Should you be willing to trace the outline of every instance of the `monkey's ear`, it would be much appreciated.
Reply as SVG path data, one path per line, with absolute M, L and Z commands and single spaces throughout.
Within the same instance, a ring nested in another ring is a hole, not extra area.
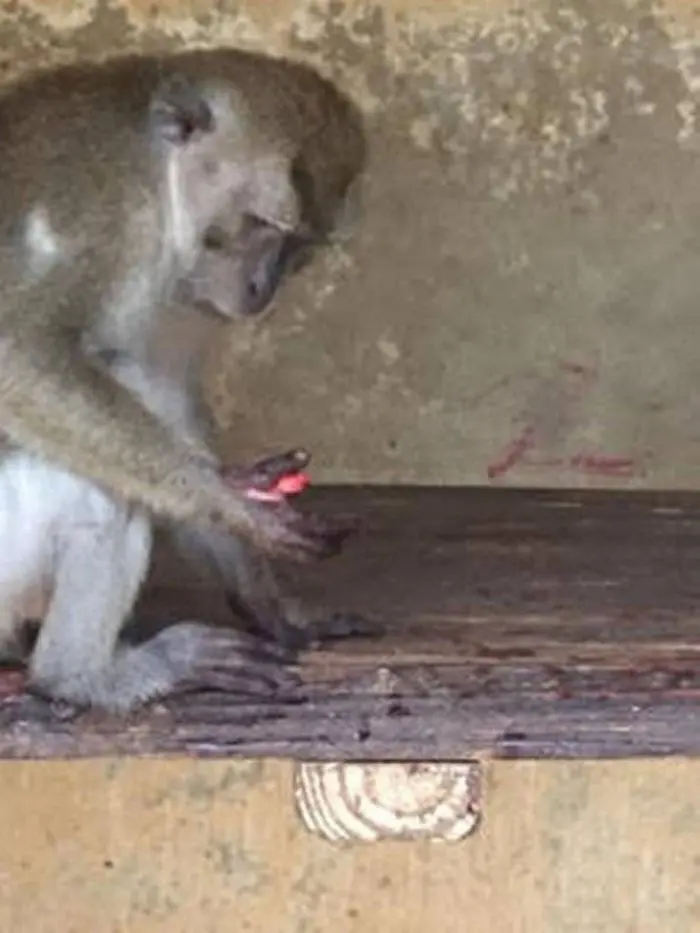
M 211 132 L 215 127 L 214 115 L 203 91 L 195 82 L 181 74 L 173 74 L 163 80 L 152 99 L 149 114 L 152 131 L 161 138 L 176 144 L 182 144 L 188 141 L 194 134 Z

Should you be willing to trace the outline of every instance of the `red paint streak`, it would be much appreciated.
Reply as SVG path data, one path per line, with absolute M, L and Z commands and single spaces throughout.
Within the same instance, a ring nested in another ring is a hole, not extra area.
M 610 456 L 580 453 L 568 458 L 527 458 L 522 465 L 532 468 L 572 470 L 593 475 L 607 476 L 621 478 L 629 478 L 635 474 L 635 462 L 633 458 L 618 456 Z
M 552 432 L 546 412 L 532 422 L 507 445 L 502 455 L 488 465 L 487 476 L 491 480 L 501 477 L 518 464 L 524 466 L 576 471 L 584 474 L 617 478 L 629 478 L 635 475 L 636 465 L 633 458 L 580 452 L 570 457 L 562 457 L 535 459 L 531 456 L 540 441 L 547 438 Z M 579 404 L 598 376 L 598 370 L 594 367 L 572 361 L 564 360 L 559 363 L 560 371 L 568 375 L 561 387 L 559 425 L 554 425 L 560 435 L 568 423 L 567 411 L 573 405 Z
M 506 448 L 503 455 L 488 466 L 487 471 L 488 478 L 492 480 L 502 476 L 512 469 L 535 444 L 536 434 L 534 425 L 528 425 Z
M 580 453 L 571 458 L 570 463 L 571 468 L 586 473 L 603 476 L 618 477 L 632 477 L 635 472 L 635 460 L 629 457 L 586 454 Z

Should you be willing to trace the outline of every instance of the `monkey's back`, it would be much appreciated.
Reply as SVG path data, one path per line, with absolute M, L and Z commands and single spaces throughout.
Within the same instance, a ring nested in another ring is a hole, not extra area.
M 123 180 L 148 171 L 150 154 L 139 137 L 139 128 L 145 130 L 150 96 L 157 80 L 157 70 L 145 60 L 137 78 L 127 58 L 107 65 L 79 64 L 56 67 L 27 76 L 4 90 L 0 98 L 0 211 L 4 222 L 15 220 L 33 205 L 52 203 L 52 210 L 61 213 L 61 225 L 82 227 L 81 213 L 87 200 L 107 217 L 124 194 Z M 62 195 L 62 204 L 55 204 L 57 193 Z M 89 190 L 90 199 L 80 197 Z

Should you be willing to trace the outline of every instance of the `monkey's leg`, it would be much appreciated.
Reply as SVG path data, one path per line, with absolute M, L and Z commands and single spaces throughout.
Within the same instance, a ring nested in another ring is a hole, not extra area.
M 208 568 L 210 573 L 224 588 L 227 600 L 232 610 L 243 622 L 249 634 L 274 642 L 292 651 L 304 650 L 327 641 L 350 637 L 379 635 L 383 629 L 377 623 L 354 614 L 336 613 L 324 618 L 318 617 L 293 604 L 282 593 L 270 563 L 240 539 L 196 528 L 179 528 L 174 532 L 176 541 L 185 556 Z
M 105 498 L 99 516 L 92 515 L 93 527 L 73 528 L 63 535 L 53 598 L 38 639 L 30 667 L 30 686 L 39 692 L 72 704 L 97 706 L 114 711 L 126 711 L 146 701 L 184 686 L 212 687 L 247 694 L 265 694 L 296 681 L 281 664 L 281 652 L 267 649 L 255 640 L 194 623 L 180 623 L 162 630 L 158 635 L 136 646 L 117 642 L 123 624 L 131 610 L 149 563 L 151 544 L 151 524 L 142 514 L 131 514 Z
M 150 522 L 141 513 L 130 513 L 76 477 L 74 502 L 66 502 L 56 546 L 54 590 L 30 663 L 30 687 L 51 697 L 76 703 L 113 707 L 127 707 L 140 698 L 169 687 L 167 672 L 154 658 L 151 663 L 137 656 L 131 658 L 115 653 L 116 643 L 124 620 L 131 609 L 149 564 L 151 545 Z M 74 510 L 72 517 L 67 511 L 72 503 Z

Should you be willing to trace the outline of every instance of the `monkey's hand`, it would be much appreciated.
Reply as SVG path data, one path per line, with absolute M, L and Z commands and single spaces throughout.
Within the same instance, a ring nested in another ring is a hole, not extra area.
M 339 553 L 347 538 L 356 530 L 357 522 L 349 517 L 332 518 L 298 511 L 282 498 L 277 501 L 249 501 L 249 508 L 254 510 L 258 546 L 270 555 L 299 561 L 329 557 Z
M 230 482 L 234 481 L 244 486 L 246 497 L 259 501 L 278 502 L 289 496 L 298 494 L 310 484 L 309 476 L 304 471 L 310 460 L 310 454 L 302 449 L 294 449 L 279 455 L 275 455 L 256 462 L 250 470 L 240 471 L 227 470 L 226 477 Z
M 226 469 L 223 473 L 226 483 L 243 490 L 249 499 L 266 504 L 272 516 L 282 520 L 288 532 L 301 536 L 301 548 L 290 556 L 298 558 L 307 555 L 321 557 L 331 556 L 339 552 L 348 536 L 356 529 L 356 523 L 349 518 L 335 519 L 322 518 L 316 515 L 303 515 L 292 508 L 286 501 L 287 497 L 301 492 L 310 483 L 304 469 L 310 461 L 310 454 L 302 449 L 294 449 L 282 454 L 269 457 L 257 462 L 249 469 Z

